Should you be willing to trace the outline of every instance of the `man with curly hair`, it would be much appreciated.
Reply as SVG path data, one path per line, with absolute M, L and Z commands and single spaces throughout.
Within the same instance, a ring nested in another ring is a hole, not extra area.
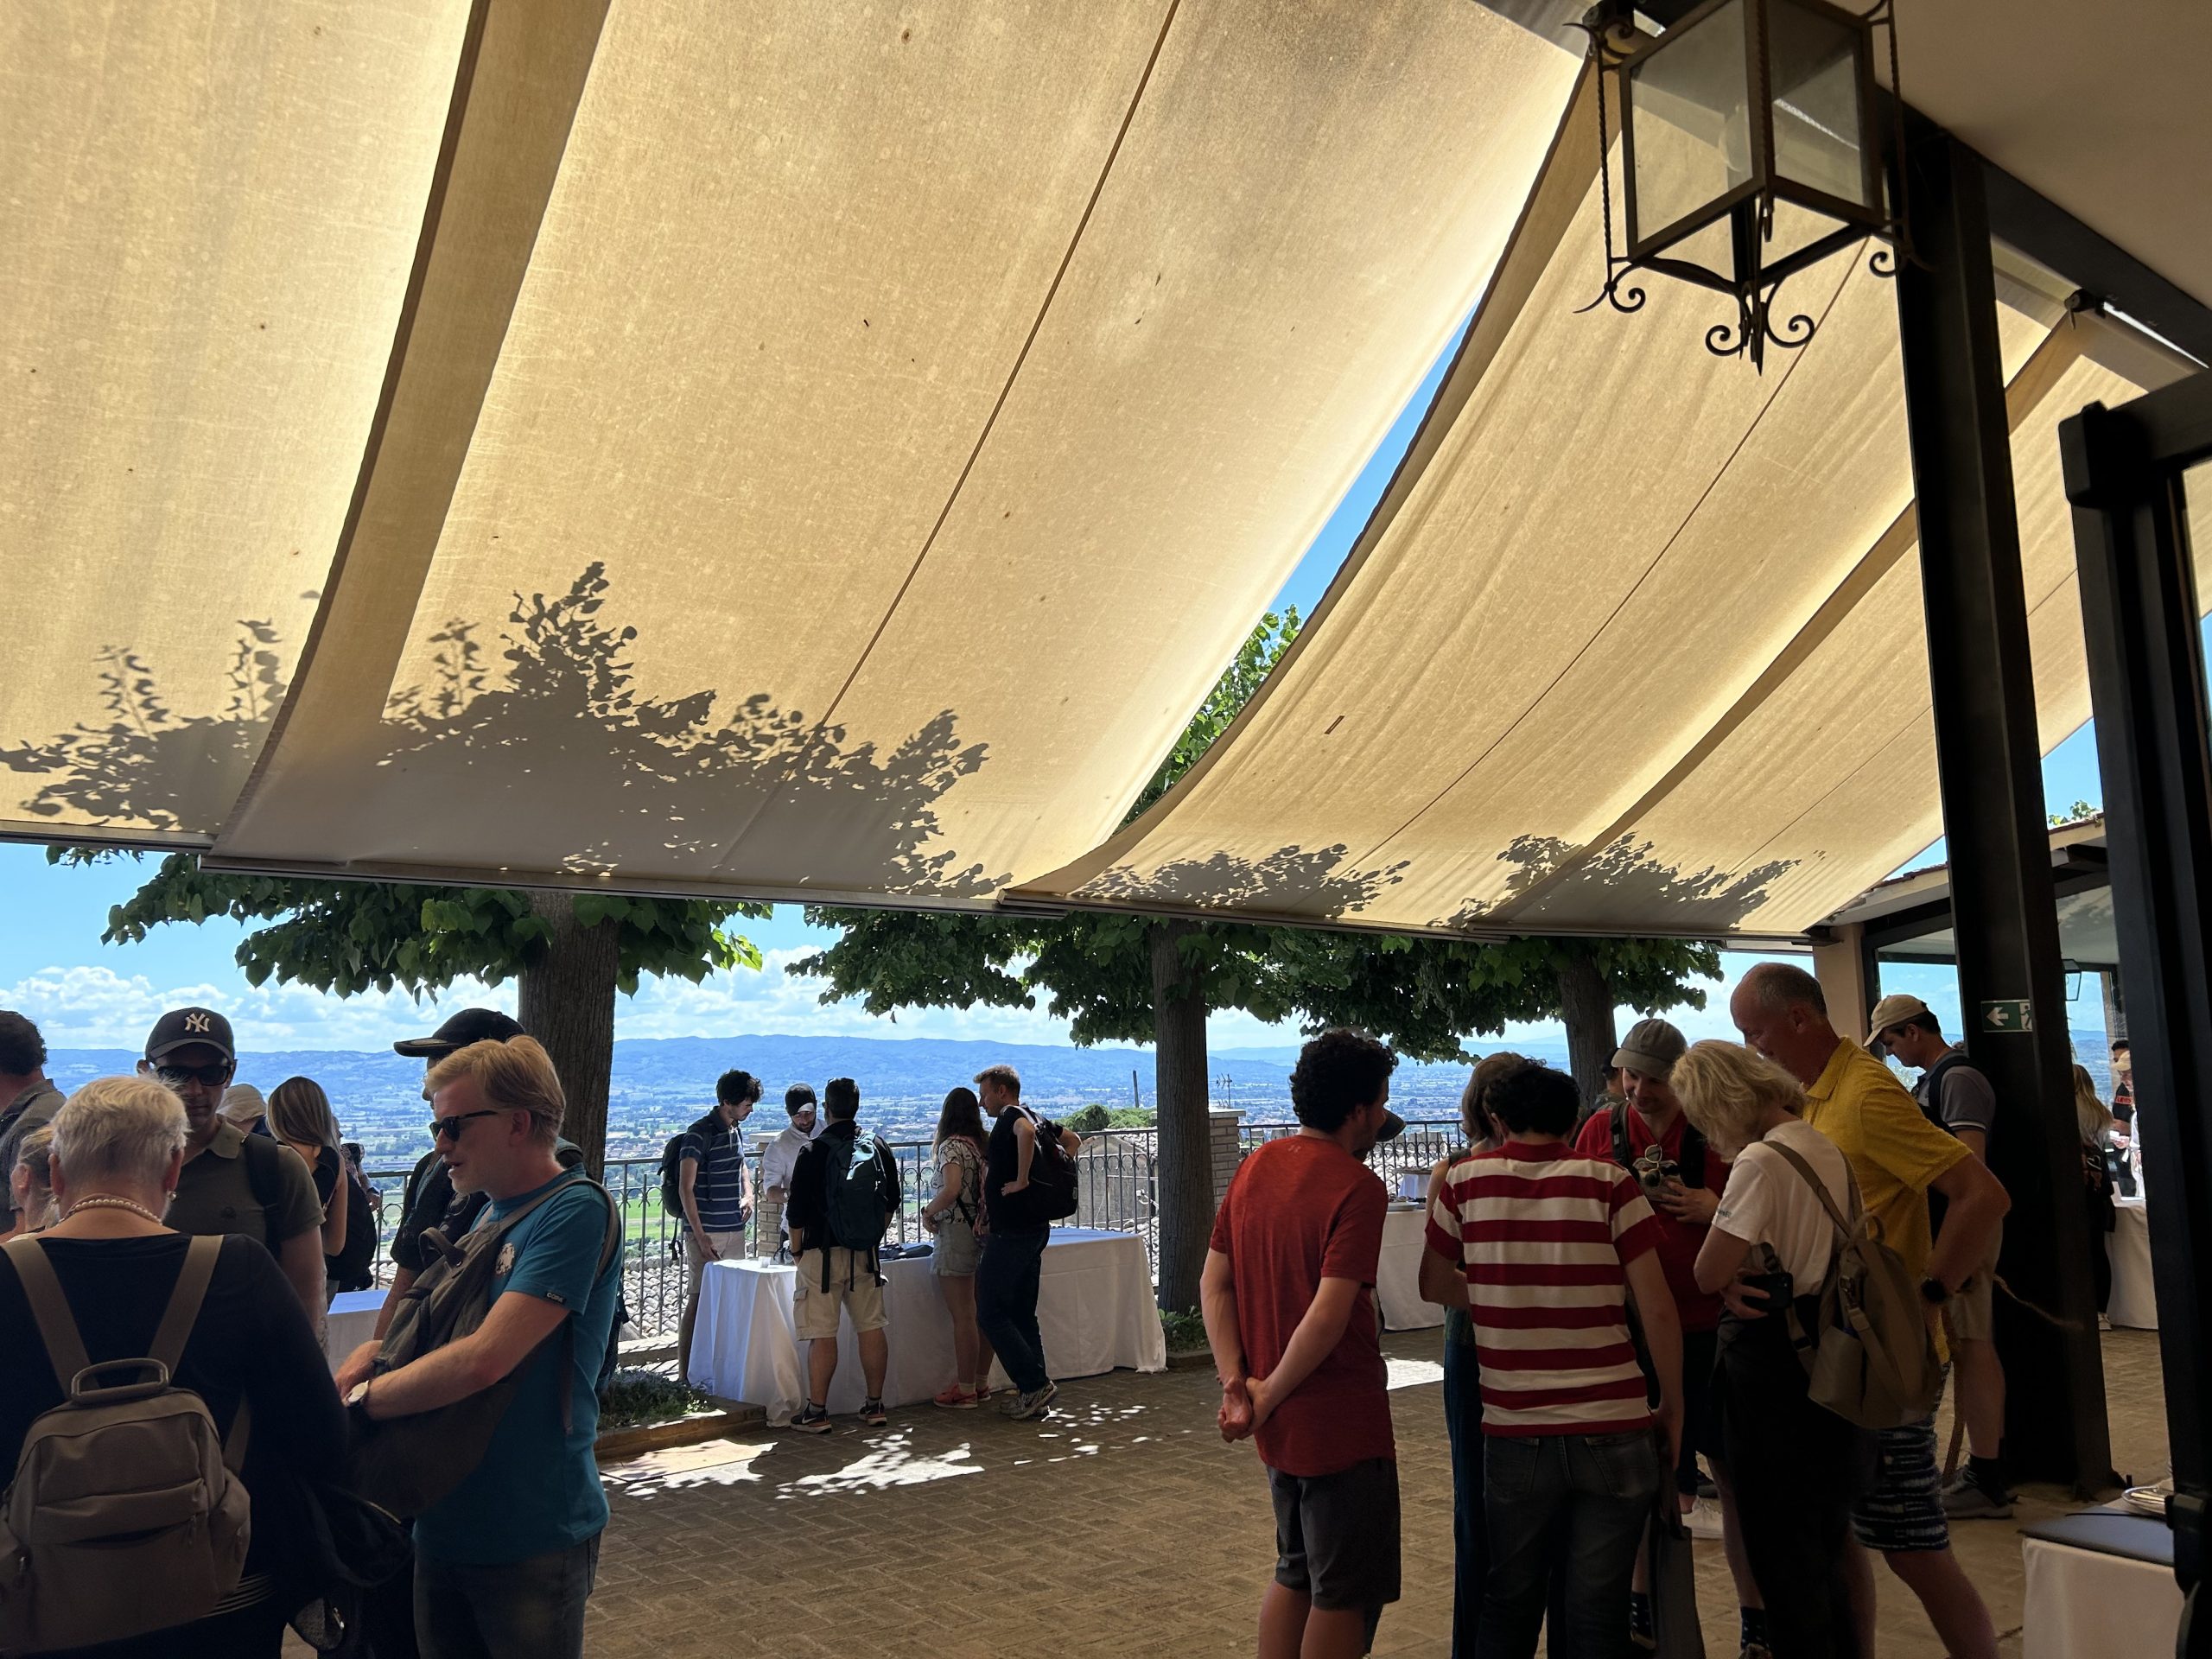
M 1383 1045 L 1350 1029 L 1325 1032 L 1305 1045 L 1290 1084 L 1300 1132 L 1264 1144 L 1246 1159 L 1232 1180 L 1215 1222 L 1202 1281 L 1202 1312 L 1223 1391 L 1218 1422 L 1225 1440 L 1253 1436 L 1268 1475 L 1277 1522 L 1278 1566 L 1261 1610 L 1258 1650 L 1262 1659 L 1352 1659 L 1369 1651 L 1382 1608 L 1400 1596 L 1399 1506 L 1395 1450 L 1374 1289 L 1389 1193 L 1362 1160 L 1376 1143 L 1401 1133 L 1403 1122 L 1386 1109 L 1395 1056 Z

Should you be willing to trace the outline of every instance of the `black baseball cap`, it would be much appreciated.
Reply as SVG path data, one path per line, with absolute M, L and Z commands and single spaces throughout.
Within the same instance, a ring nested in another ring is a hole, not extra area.
M 482 1040 L 504 1042 L 524 1033 L 523 1027 L 512 1017 L 491 1008 L 470 1007 L 456 1012 L 429 1036 L 404 1040 L 392 1045 L 397 1054 L 415 1058 L 437 1058 Z
M 220 1014 L 203 1007 L 186 1007 L 162 1014 L 149 1037 L 144 1048 L 144 1058 L 156 1062 L 178 1049 L 196 1046 L 213 1047 L 229 1059 L 236 1060 L 233 1033 L 228 1020 Z
M 1406 1127 L 1404 1120 L 1395 1113 L 1386 1109 L 1384 1120 L 1376 1137 L 1378 1144 L 1394 1140 L 1402 1133 Z

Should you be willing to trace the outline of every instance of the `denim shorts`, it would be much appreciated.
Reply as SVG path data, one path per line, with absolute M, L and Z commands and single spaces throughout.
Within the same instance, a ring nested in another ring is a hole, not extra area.
M 931 1270 L 938 1277 L 966 1277 L 974 1275 L 980 1262 L 981 1247 L 971 1223 L 961 1219 L 956 1215 L 945 1215 L 937 1230 L 931 1256 Z

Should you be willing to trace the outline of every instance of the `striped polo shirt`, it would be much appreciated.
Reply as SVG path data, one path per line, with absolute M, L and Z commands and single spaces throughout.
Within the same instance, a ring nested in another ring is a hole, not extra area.
M 709 1232 L 736 1232 L 743 1230 L 746 1218 L 744 1170 L 746 1156 L 741 1128 L 728 1128 L 703 1134 L 696 1128 L 685 1133 L 679 1158 L 698 1161 L 700 1167 L 695 1189 L 701 1226 Z
M 1563 1141 L 1515 1141 L 1452 1165 L 1428 1221 L 1428 1248 L 1460 1260 L 1469 1284 L 1480 1376 L 1484 1433 L 1507 1436 L 1623 1433 L 1649 1427 L 1653 1419 L 1627 1321 L 1624 1263 L 1657 1246 L 1660 1229 L 1637 1182 L 1610 1159 L 1581 1157 Z

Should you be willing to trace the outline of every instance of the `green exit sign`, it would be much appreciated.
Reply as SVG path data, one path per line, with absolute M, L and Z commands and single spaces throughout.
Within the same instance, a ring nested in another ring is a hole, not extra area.
M 2027 998 L 1986 1001 L 1981 1003 L 1981 1029 L 1987 1033 L 2030 1032 L 2033 1029 L 2032 1006 Z

